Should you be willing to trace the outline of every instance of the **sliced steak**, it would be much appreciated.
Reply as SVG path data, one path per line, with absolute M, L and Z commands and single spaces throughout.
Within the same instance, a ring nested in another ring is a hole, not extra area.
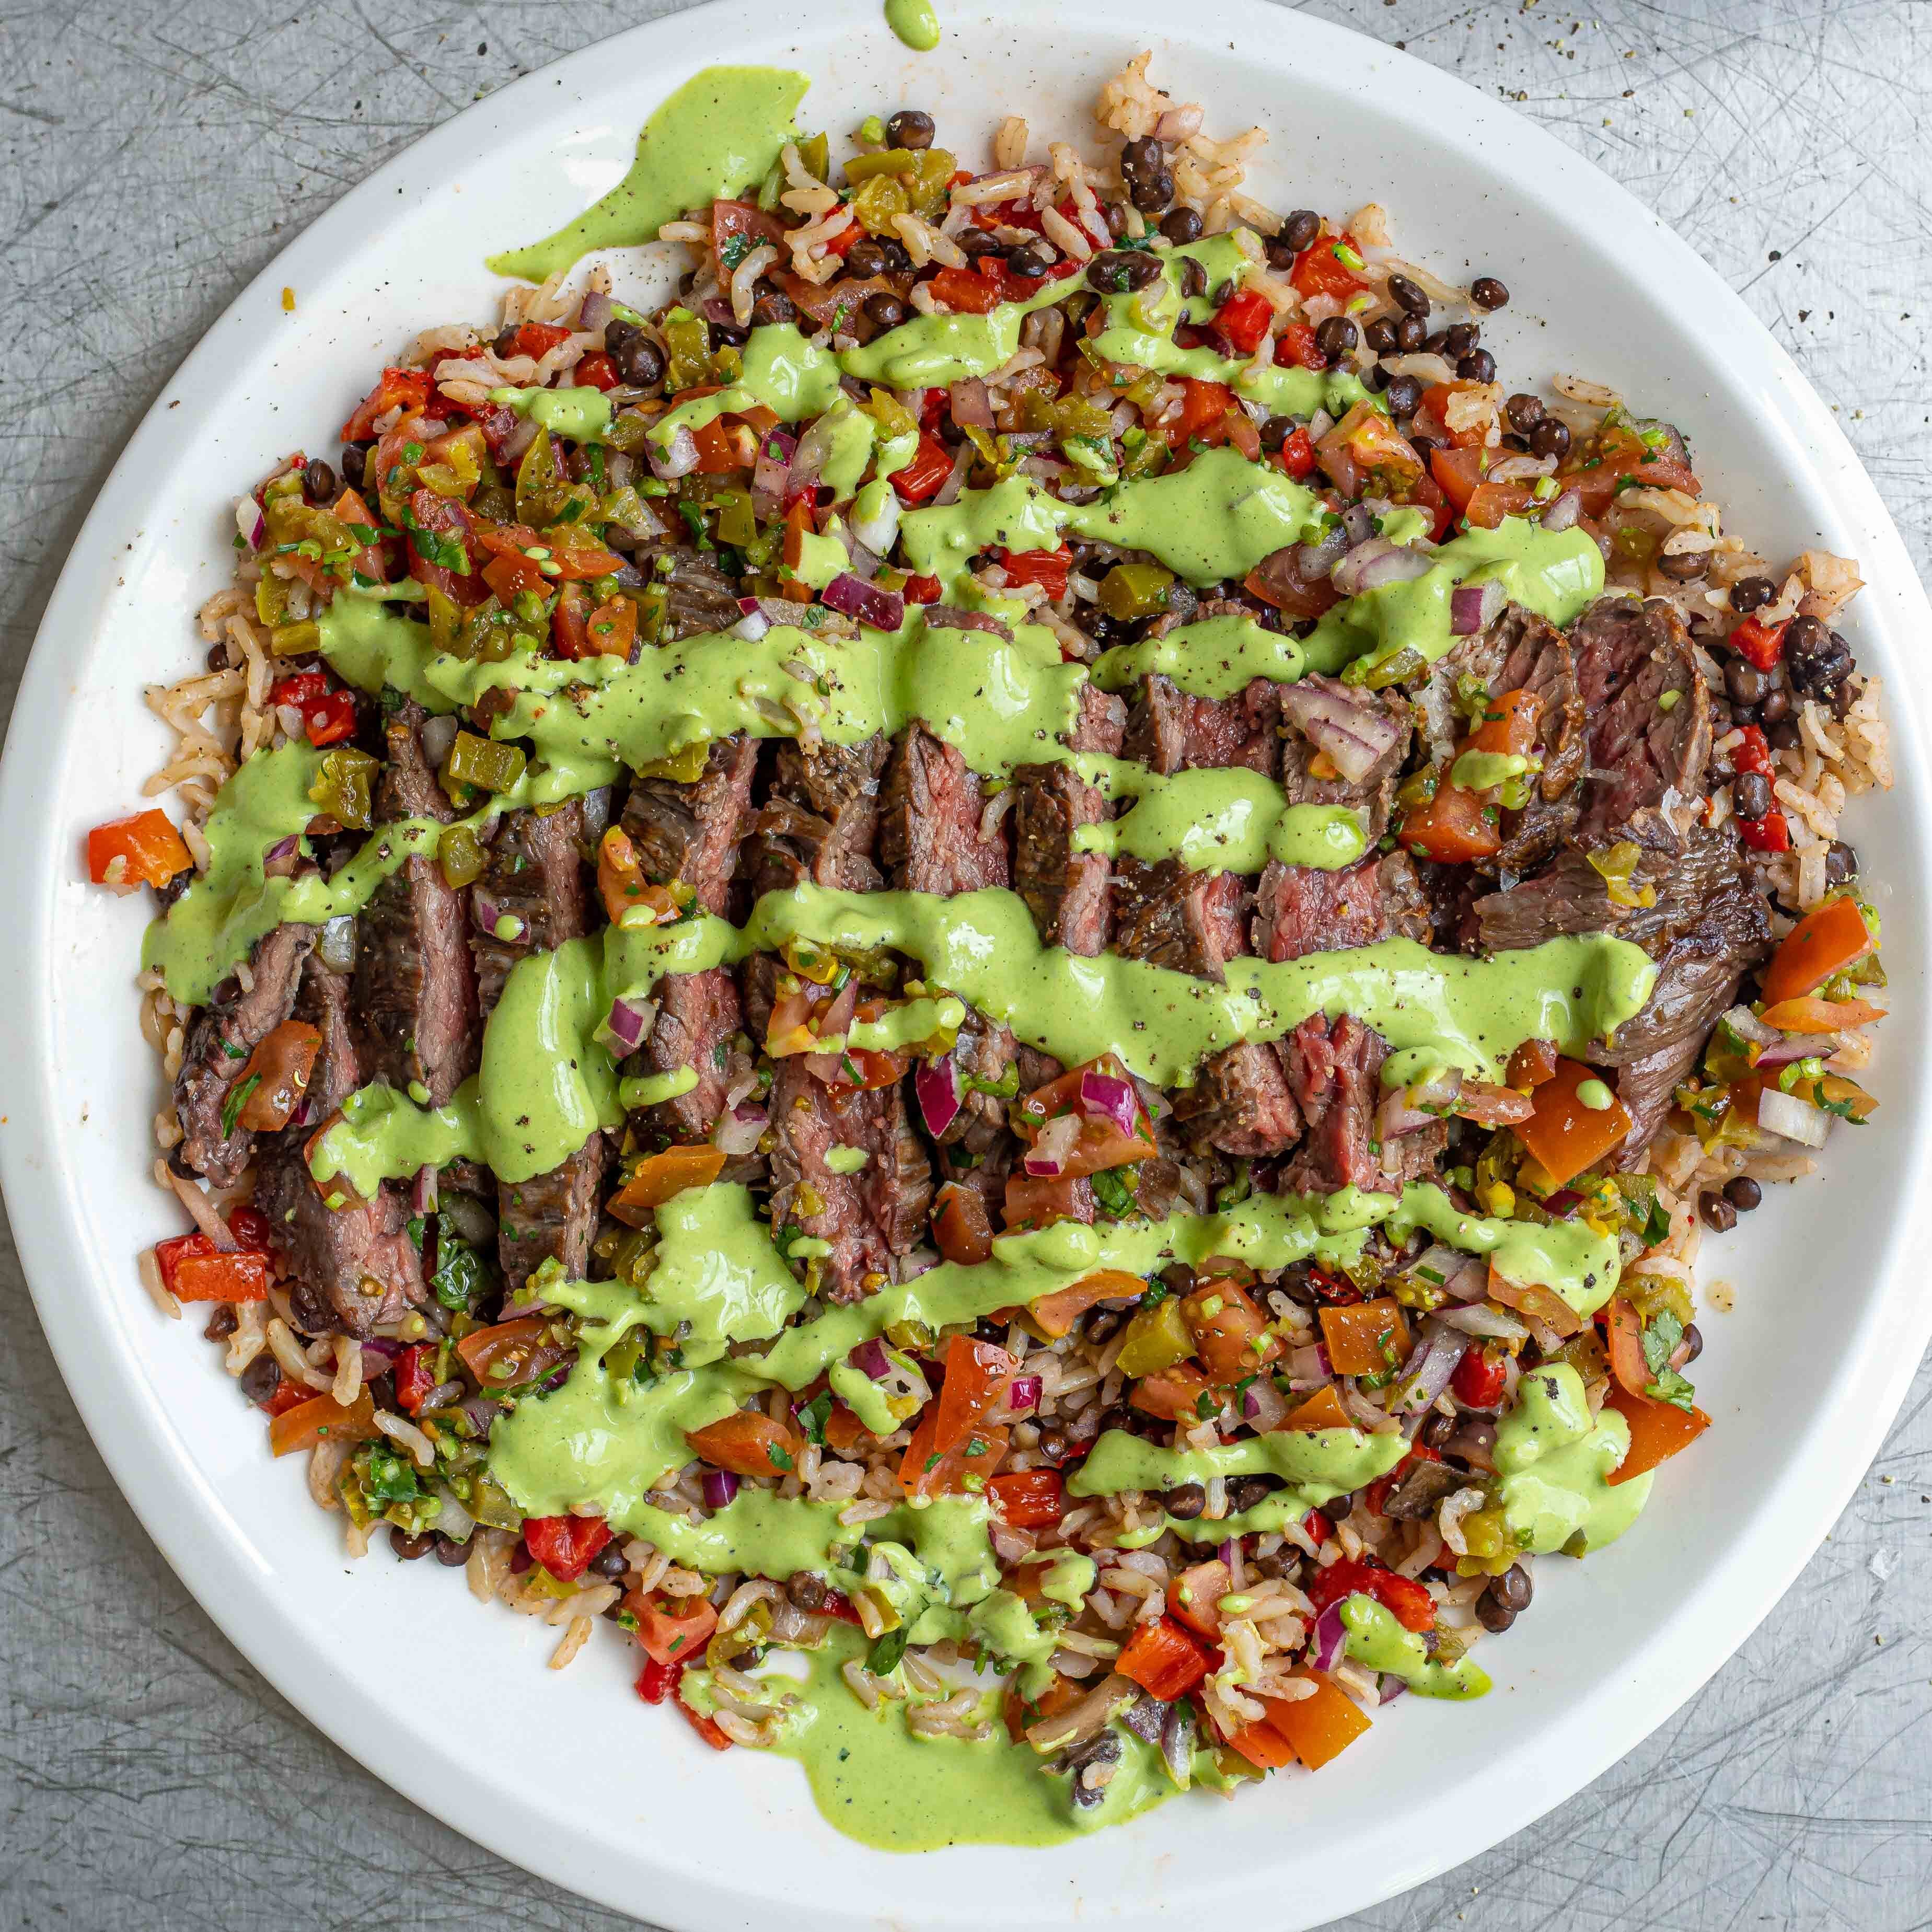
M 1252 930 L 1257 956 L 1277 963 L 1312 953 L 1359 947 L 1401 935 L 1429 944 L 1432 931 L 1429 904 L 1408 855 L 1396 852 L 1333 872 L 1270 862 L 1259 880 Z
M 1556 852 L 1574 830 L 1584 809 L 1588 788 L 1580 784 L 1588 760 L 1586 718 L 1570 646 L 1560 632 L 1533 614 L 1513 606 L 1493 628 L 1508 645 L 1508 654 L 1497 676 L 1496 693 L 1526 689 L 1540 700 L 1535 748 L 1541 765 L 1526 805 L 1502 814 L 1502 848 L 1486 866 L 1518 875 L 1530 872 Z
M 721 966 L 700 973 L 666 975 L 658 982 L 653 996 L 659 1008 L 651 1030 L 638 1052 L 626 1060 L 623 1070 L 627 1076 L 670 1073 L 688 1067 L 698 1075 L 698 1085 L 682 1095 L 638 1112 L 633 1120 L 645 1137 L 687 1142 L 708 1138 L 722 1111 L 728 1086 L 728 1043 L 743 1024 L 738 985 L 730 968 Z
M 938 739 L 915 722 L 904 734 L 892 758 L 885 787 L 878 841 L 878 854 L 896 888 L 945 896 L 1009 884 L 1010 869 L 1004 826 L 995 826 L 992 838 L 980 838 L 980 820 L 986 803 L 979 780 L 956 747 Z
M 1376 1140 L 1375 1118 L 1382 1096 L 1378 1078 L 1387 1050 L 1381 1036 L 1349 1015 L 1330 1021 L 1318 1014 L 1301 1023 L 1282 1044 L 1282 1057 L 1288 1085 L 1306 1119 L 1306 1138 L 1282 1177 L 1282 1191 L 1296 1193 L 1328 1192 L 1349 1186 L 1388 1192 L 1431 1168 L 1447 1142 L 1447 1127 L 1439 1121 L 1384 1144 Z
M 962 1082 L 970 1079 L 990 1086 L 1001 1084 L 1016 1060 L 1017 1045 L 1010 1030 L 970 1010 L 958 1033 L 952 1057 Z M 1006 1101 L 994 1096 L 968 1088 L 963 1091 L 959 1109 L 938 1138 L 941 1144 L 968 1156 L 983 1155 L 1008 1134 Z
M 740 841 L 748 825 L 752 788 L 758 765 L 758 744 L 746 734 L 737 734 L 712 743 L 704 775 L 691 784 L 658 777 L 640 777 L 633 783 L 622 814 L 621 828 L 632 842 L 644 877 L 656 884 L 681 881 L 692 887 L 705 912 L 724 916 Z
M 507 814 L 493 843 L 485 872 L 472 890 L 472 931 L 470 942 L 476 965 L 479 1007 L 485 1017 L 493 1011 L 508 976 L 518 961 L 532 952 L 554 950 L 566 940 L 582 935 L 586 928 L 586 899 L 578 844 L 583 824 L 580 801 L 574 800 L 550 814 L 523 810 Z
M 1301 1112 L 1288 1085 L 1281 1058 L 1270 1045 L 1245 1042 L 1214 1055 L 1202 1066 L 1196 1084 L 1174 1095 L 1175 1126 L 1191 1140 L 1206 1143 L 1235 1158 L 1257 1159 L 1283 1154 L 1293 1146 L 1303 1130 Z
M 1254 679 L 1238 697 L 1219 700 L 1186 694 L 1162 674 L 1144 676 L 1129 717 L 1124 754 L 1164 776 L 1186 769 L 1245 767 L 1272 776 L 1279 766 L 1280 688 L 1267 680 Z
M 825 1298 L 833 1304 L 850 1303 L 875 1292 L 890 1280 L 892 1250 L 868 1205 L 864 1175 L 834 1173 L 826 1158 L 836 1145 L 859 1146 L 874 1152 L 875 1111 L 859 1104 L 865 1096 L 827 1089 L 812 1076 L 796 1055 L 778 1061 L 770 1097 L 771 1121 L 778 1142 L 772 1157 L 771 1222 L 775 1231 L 791 1225 L 808 1238 L 828 1244 L 831 1252 L 816 1258 L 817 1277 Z
M 1096 956 L 1106 946 L 1108 928 L 1108 862 L 1105 854 L 1075 852 L 1072 838 L 1077 826 L 1101 822 L 1108 814 L 1100 791 L 1083 783 L 1069 765 L 1052 764 L 1019 766 L 1014 772 L 1012 885 L 1028 904 L 1043 946 L 1060 946 L 1082 956 Z
M 1113 878 L 1113 946 L 1119 955 L 1222 983 L 1230 944 L 1236 953 L 1240 950 L 1240 879 L 1233 874 L 1210 875 L 1188 870 L 1178 858 L 1150 863 L 1124 858 L 1117 863 Z
M 1078 710 L 1076 723 L 1066 740 L 1072 751 L 1114 756 L 1121 755 L 1128 717 L 1126 700 L 1116 694 L 1104 691 L 1089 682 L 1081 686 L 1078 694 Z
M 778 998 L 778 982 L 787 970 L 782 960 L 770 952 L 752 953 L 740 968 L 739 980 L 744 1028 L 754 1041 L 762 1044 L 769 1036 L 772 1016 Z
M 675 642 L 692 636 L 727 631 L 740 621 L 741 614 L 735 584 L 698 552 L 682 546 L 669 551 L 674 562 L 668 574 L 660 578 L 667 596 L 663 641 Z
M 1316 776 L 1311 767 L 1321 754 L 1324 769 L 1333 768 L 1312 738 L 1298 725 L 1283 729 L 1280 778 L 1289 803 L 1340 805 L 1358 808 L 1364 814 L 1364 835 L 1372 845 L 1384 832 L 1412 732 L 1410 706 L 1395 691 L 1360 691 L 1312 674 L 1295 686 L 1280 688 L 1281 706 L 1292 724 L 1304 686 L 1358 716 L 1361 730 L 1374 742 L 1390 744 L 1358 780 Z
M 860 1177 L 868 1212 L 894 1256 L 907 1255 L 926 1238 L 935 1184 L 925 1144 L 911 1124 L 902 1084 L 856 1094 L 848 1105 L 866 1118 L 866 1144 L 873 1157 Z
M 259 941 L 250 956 L 245 992 L 237 974 L 233 992 L 197 1010 L 185 1028 L 182 1066 L 175 1082 L 175 1101 L 184 1136 L 176 1151 L 176 1161 L 219 1187 L 238 1179 L 253 1151 L 255 1136 L 246 1128 L 224 1129 L 222 1116 L 231 1089 L 255 1047 L 292 1014 L 304 965 L 319 937 L 315 927 L 286 923 L 272 930 Z
M 434 856 L 412 856 L 378 888 L 358 921 L 354 1005 L 366 1043 L 370 1075 L 441 1107 L 479 1064 L 482 1028 L 463 894 L 448 886 Z M 422 749 L 419 734 L 427 714 L 411 700 L 390 718 L 385 730 L 387 759 L 376 790 L 376 816 L 383 823 L 412 816 L 448 822 L 454 813 Z
M 872 856 L 879 821 L 880 782 L 891 749 L 883 734 L 855 746 L 782 744 L 776 757 L 771 793 L 758 817 L 752 866 L 756 891 L 788 890 L 802 881 L 857 892 L 878 890 L 883 880 Z
M 601 1131 L 593 1133 L 576 1154 L 545 1174 L 516 1183 L 498 1180 L 498 1251 L 506 1295 L 522 1287 L 537 1268 L 551 1258 L 561 1261 L 566 1279 L 581 1279 L 586 1272 L 609 1154 L 608 1143 Z
M 1700 793 L 1712 742 L 1709 697 L 1688 633 L 1673 606 L 1655 598 L 1636 608 L 1634 617 L 1606 618 L 1595 628 L 1609 638 L 1594 662 L 1576 646 L 1578 682 L 1587 700 L 1592 688 L 1602 688 L 1604 698 L 1590 706 L 1588 741 L 1593 788 L 1578 830 L 1586 842 L 1595 842 L 1642 808 L 1657 804 L 1670 794 L 1688 800 Z M 1632 663 L 1628 649 L 1634 638 L 1648 640 L 1648 648 Z M 1601 602 L 1579 622 L 1579 632 L 1604 606 Z

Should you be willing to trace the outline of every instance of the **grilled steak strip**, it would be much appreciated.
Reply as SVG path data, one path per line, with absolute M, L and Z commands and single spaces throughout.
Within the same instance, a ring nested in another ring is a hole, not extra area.
M 1082 956 L 1096 956 L 1106 946 L 1108 928 L 1108 862 L 1105 854 L 1075 852 L 1072 838 L 1076 826 L 1101 822 L 1107 815 L 1106 801 L 1098 790 L 1086 784 L 1064 764 L 1021 765 L 1012 772 L 1014 836 L 1013 886 L 1029 908 L 1042 945 L 1061 946 Z
M 704 911 L 724 916 L 740 840 L 748 827 L 752 789 L 758 766 L 758 743 L 743 733 L 713 742 L 704 775 L 690 784 L 657 777 L 640 777 L 633 783 L 622 814 L 621 828 L 632 842 L 644 877 L 656 884 L 681 881 L 692 887 Z
M 1009 884 L 1010 868 L 1003 827 L 996 827 L 992 837 L 982 840 L 979 826 L 985 803 L 980 782 L 956 748 L 939 740 L 916 723 L 904 733 L 887 774 L 878 838 L 879 856 L 896 889 L 947 896 Z

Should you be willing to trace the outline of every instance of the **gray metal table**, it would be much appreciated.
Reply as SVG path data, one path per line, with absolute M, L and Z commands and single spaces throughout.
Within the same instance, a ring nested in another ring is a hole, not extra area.
M 484 90 L 664 8 L 591 0 L 415 6 L 396 0 L 289 10 L 250 0 L 119 0 L 110 8 L 33 1 L 0 10 L 0 687 L 9 704 L 40 613 L 86 508 L 126 434 L 182 356 L 261 262 L 361 176 Z M 400 1801 L 305 1725 L 232 1651 L 164 1564 L 110 1483 L 58 1382 L 8 1242 L 0 1250 L 0 1927 L 619 1927 L 626 1923 L 526 1877 Z M 1932 81 L 1932 8 L 1897 0 L 1598 0 L 1595 16 L 1548 1 L 1317 0 L 1307 10 L 1382 38 L 1509 98 L 1630 186 L 1738 287 L 1837 410 L 1924 567 L 1932 557 L 1922 330 L 1932 310 L 1932 160 L 1919 117 Z M 1835 1534 L 1740 1656 L 1647 1744 L 1539 1826 L 1438 1882 L 1347 1922 L 1364 1929 L 1808 1927 L 1891 1932 L 1932 1924 L 1932 1425 L 1929 1371 Z

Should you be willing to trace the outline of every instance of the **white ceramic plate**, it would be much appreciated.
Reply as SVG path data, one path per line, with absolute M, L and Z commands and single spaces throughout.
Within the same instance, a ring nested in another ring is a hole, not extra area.
M 1012 0 L 950 11 L 940 51 L 914 57 L 888 35 L 871 0 L 826 0 L 809 18 L 740 0 L 656 23 L 575 56 L 470 109 L 356 190 L 258 278 L 186 363 L 122 456 L 62 574 L 20 694 L 0 783 L 0 1016 L 8 1066 L 0 1164 L 14 1229 L 60 1366 L 105 1460 L 158 1545 L 230 1637 L 310 1718 L 386 1780 L 476 1840 L 566 1886 L 674 1927 L 899 1925 L 1150 1924 L 1184 1890 L 1196 1911 L 1258 1906 L 1275 1928 L 1313 1924 L 1423 1880 L 1532 1822 L 1630 1749 L 1724 1662 L 1786 1587 L 1842 1507 L 1901 1399 L 1932 1322 L 1910 1256 L 1922 1256 L 1926 835 L 1923 718 L 1904 668 L 1932 626 L 1899 537 L 1827 410 L 1742 304 L 1690 251 L 1610 182 L 1517 116 L 1412 58 L 1252 0 L 1221 0 L 1208 16 L 1144 0 Z M 548 232 L 619 177 L 641 120 L 668 89 L 713 59 L 794 64 L 814 76 L 807 124 L 849 129 L 867 113 L 918 104 L 976 162 L 1002 112 L 1079 140 L 1102 79 L 1148 44 L 1162 84 L 1209 104 L 1210 132 L 1272 130 L 1250 189 L 1275 207 L 1388 206 L 1402 248 L 1454 278 L 1494 271 L 1516 298 L 1485 330 L 1513 382 L 1586 372 L 1683 425 L 1733 526 L 1773 557 L 1816 542 L 1863 563 L 1853 641 L 1890 679 L 1899 788 L 1856 806 L 1850 824 L 1884 907 L 1893 1011 L 1876 1081 L 1882 1124 L 1834 1142 L 1823 1181 L 1774 1198 L 1729 1240 L 1707 1246 L 1706 1276 L 1737 1283 L 1737 1312 L 1711 1316 L 1697 1382 L 1718 1426 L 1660 1477 L 1648 1514 L 1618 1546 L 1582 1564 L 1542 1564 L 1536 1608 L 1483 1656 L 1498 1689 L 1468 1707 L 1408 1700 L 1319 1777 L 1285 1774 L 1230 1805 L 1201 1798 L 1052 1852 L 982 1848 L 898 1859 L 858 1847 L 821 1823 L 794 1766 L 740 1750 L 717 1756 L 630 1694 L 631 1646 L 602 1637 L 563 1675 L 542 1667 L 556 1634 L 472 1602 L 434 1564 L 347 1564 L 295 1463 L 277 1464 L 197 1328 L 158 1320 L 137 1282 L 134 1254 L 181 1219 L 146 1180 L 156 1082 L 130 986 L 146 906 L 88 888 L 79 859 L 85 827 L 129 808 L 164 745 L 140 692 L 196 660 L 190 613 L 229 571 L 231 500 L 292 447 L 321 451 L 376 368 L 424 326 L 494 313 L 484 253 Z

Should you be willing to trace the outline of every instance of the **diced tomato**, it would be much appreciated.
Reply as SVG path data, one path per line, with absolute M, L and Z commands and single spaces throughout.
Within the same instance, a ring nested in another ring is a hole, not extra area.
M 1169 1612 L 1199 1635 L 1213 1640 L 1220 1633 L 1222 1614 L 1218 1607 L 1220 1599 L 1228 1594 L 1231 1580 L 1228 1566 L 1217 1559 L 1211 1559 L 1186 1569 L 1176 1581 L 1169 1594 Z
M 1738 819 L 1739 836 L 1748 847 L 1756 851 L 1774 854 L 1790 850 L 1791 842 L 1787 821 L 1781 809 L 1773 808 L 1756 820 Z
M 1696 1406 L 1687 1412 L 1673 1404 L 1634 1397 L 1621 1386 L 1612 1386 L 1604 1405 L 1623 1415 L 1630 1426 L 1630 1441 L 1622 1461 L 1606 1480 L 1611 1486 L 1634 1479 L 1688 1447 L 1710 1426 L 1711 1417 Z
M 763 242 L 782 243 L 784 227 L 776 216 L 758 207 L 755 202 L 721 197 L 712 200 L 711 212 L 712 243 L 714 272 L 720 286 L 728 288 L 736 266 L 742 262 L 744 255 Z M 742 250 L 732 249 L 730 243 L 742 237 L 746 244 Z
M 1294 1761 L 1295 1754 L 1289 1744 L 1264 1718 L 1228 1735 L 1226 1744 L 1249 1762 L 1264 1772 L 1280 1768 Z M 1283 1707 L 1271 1703 L 1267 1707 L 1270 1711 Z
M 598 350 L 584 354 L 575 367 L 574 378 L 578 385 L 592 387 L 606 392 L 619 386 L 620 379 L 615 364 L 608 354 Z
M 313 1393 L 304 1385 L 285 1379 L 278 1382 L 274 1392 L 266 1402 L 258 1404 L 272 1418 L 281 1416 L 309 1400 Z
M 484 581 L 506 608 L 512 606 L 518 592 L 526 590 L 540 596 L 547 596 L 550 587 L 536 560 L 518 554 L 494 555 L 481 572 Z
M 710 475 L 725 474 L 742 466 L 736 447 L 722 419 L 696 427 L 692 433 L 699 454 L 696 470 L 698 473 Z
M 1316 446 L 1306 425 L 1298 424 L 1284 440 L 1275 460 L 1290 477 L 1298 480 L 1306 478 L 1313 470 L 1316 462 Z
M 903 589 L 903 595 L 908 603 L 929 604 L 940 601 L 941 587 L 937 578 L 921 574 L 908 576 Z
M 526 1519 L 523 1527 L 524 1540 L 532 1558 L 560 1581 L 575 1581 L 610 1540 L 611 1531 L 602 1519 L 564 1515 Z
M 550 616 L 551 646 L 556 657 L 571 661 L 580 660 L 591 655 L 587 629 L 589 596 L 580 585 L 574 583 L 562 586 Z
M 812 503 L 802 497 L 788 504 L 784 514 L 782 557 L 787 568 L 795 572 L 802 561 L 805 538 L 814 533 Z
M 685 1432 L 687 1442 L 695 1454 L 717 1468 L 746 1477 L 782 1476 L 795 1470 L 801 1440 L 791 1430 L 757 1409 L 736 1411 L 703 1428 Z
M 948 267 L 940 268 L 930 280 L 928 285 L 935 299 L 956 312 L 987 314 L 1000 303 L 1001 292 L 998 282 L 971 271 Z
M 1252 356 L 1268 332 L 1274 314 L 1273 308 L 1263 295 L 1252 290 L 1238 292 L 1222 304 L 1213 319 L 1210 327 L 1226 342 L 1230 356 Z
M 1057 550 L 1011 552 L 1000 550 L 994 554 L 1010 581 L 1017 584 L 1036 584 L 1045 588 L 1049 601 L 1057 602 L 1064 598 L 1072 560 L 1070 548 L 1063 543 Z
M 225 1253 L 218 1250 L 207 1234 L 198 1232 L 158 1242 L 154 1251 L 164 1286 L 178 1300 L 187 1302 L 221 1301 L 236 1303 L 262 1300 L 267 1297 L 272 1276 L 266 1257 L 259 1251 L 247 1250 Z
M 568 340 L 572 332 L 561 325 L 526 322 L 519 326 L 513 339 L 512 352 L 538 360 Z
M 1462 449 L 1440 447 L 1431 453 L 1430 465 L 1432 478 L 1458 514 L 1464 512 L 1480 484 L 1484 461 L 1484 452 L 1479 448 Z
M 1761 976 L 1761 991 L 1768 1006 L 1808 994 L 1876 950 L 1871 932 L 1856 900 L 1846 896 L 1827 901 L 1805 916 L 1786 938 Z
M 322 1440 L 352 1442 L 374 1438 L 380 1434 L 374 1424 L 373 1400 L 366 1386 L 358 1394 L 356 1402 L 345 1407 L 326 1393 L 315 1394 L 274 1415 L 270 1430 L 271 1454 L 278 1457 L 310 1448 Z
M 1137 1624 L 1116 1660 L 1115 1670 L 1162 1702 L 1170 1702 L 1185 1694 L 1207 1675 L 1210 1663 L 1203 1646 L 1184 1625 L 1171 1616 L 1165 1616 Z
M 626 1592 L 622 1606 L 636 1620 L 638 1641 L 649 1656 L 662 1665 L 678 1668 L 700 1654 L 718 1622 L 717 1610 L 702 1595 L 673 1598 L 655 1594 L 646 1597 L 633 1590 Z
M 1534 1111 L 1530 1119 L 1517 1124 L 1514 1130 L 1527 1150 L 1558 1186 L 1564 1186 L 1622 1144 L 1631 1130 L 1631 1116 L 1613 1092 L 1608 1108 L 1587 1108 L 1577 1096 L 1585 1082 L 1603 1078 L 1598 1070 L 1569 1058 L 1558 1058 L 1552 1077 L 1533 1090 Z
M 1192 1363 L 1183 1361 L 1146 1376 L 1135 1384 L 1128 1400 L 1131 1406 L 1165 1420 L 1184 1420 L 1190 1424 L 1202 1418 L 1204 1400 L 1207 1414 L 1217 1412 L 1220 1400 L 1213 1394 L 1205 1375 Z
M 916 451 L 911 463 L 893 473 L 891 480 L 897 494 L 905 503 L 921 503 L 935 495 L 952 472 L 953 455 L 928 430 L 921 430 Z
M 1303 1586 L 1318 1612 L 1354 1594 L 1366 1594 L 1383 1605 L 1406 1629 L 1420 1634 L 1435 1628 L 1436 1604 L 1426 1586 L 1366 1559 L 1344 1558 L 1327 1568 L 1317 1570 Z
M 1472 528 L 1498 528 L 1505 518 L 1525 516 L 1538 502 L 1534 485 L 1523 482 L 1484 482 L 1472 493 L 1462 514 Z
M 1444 782 L 1426 805 L 1407 810 L 1398 829 L 1398 838 L 1409 850 L 1440 863 L 1454 864 L 1495 855 L 1502 846 L 1497 811 L 1474 792 Z
M 970 1184 L 949 1181 L 942 1184 L 934 1197 L 934 1237 L 942 1256 L 949 1262 L 966 1265 L 978 1264 L 991 1258 L 993 1233 L 983 1195 Z
M 1296 366 L 1319 371 L 1328 368 L 1327 354 L 1319 346 L 1314 328 L 1304 322 L 1291 322 L 1284 324 L 1277 336 L 1275 359 L 1278 366 Z
M 639 1696 L 648 1704 L 661 1705 L 675 1692 L 683 1666 L 680 1664 L 664 1664 L 648 1656 L 636 1680 L 635 1688 Z
M 1426 472 L 1416 479 L 1411 491 L 1412 502 L 1430 512 L 1432 520 L 1429 534 L 1430 541 L 1438 542 L 1444 539 L 1454 522 L 1455 513 L 1444 492 L 1432 473 Z
M 472 543 L 473 525 L 464 506 L 423 488 L 411 492 L 407 506 L 413 525 L 408 548 L 409 574 L 464 607 L 474 607 L 489 595 L 476 565 Z M 452 561 L 436 562 L 423 554 L 425 547 Z
M 366 440 L 374 434 L 374 424 L 377 419 L 398 406 L 410 410 L 420 410 L 428 402 L 433 387 L 428 370 L 385 368 L 380 380 L 344 425 L 340 440 L 350 442 Z
M 635 644 L 638 606 L 628 598 L 618 596 L 592 610 L 586 622 L 587 641 L 591 653 L 628 660 Z
M 1163 433 L 1170 446 L 1178 448 L 1197 439 L 1214 446 L 1226 440 L 1224 418 L 1227 411 L 1235 405 L 1232 391 L 1226 385 L 1184 377 L 1180 380 L 1184 395 L 1180 416 L 1164 426 Z
M 437 1385 L 434 1370 L 436 1349 L 422 1344 L 410 1344 L 399 1351 L 392 1371 L 398 1401 L 406 1412 L 412 1416 L 420 1414 L 422 1405 Z
M 1501 1400 L 1506 1383 L 1506 1364 L 1503 1355 L 1473 1346 L 1465 1352 L 1452 1376 L 1451 1384 L 1456 1397 L 1466 1407 L 1485 1410 L 1495 1408 Z
M 1061 1220 L 1076 1220 L 1090 1225 L 1095 1218 L 1096 1206 L 1091 1180 L 1084 1177 L 1051 1178 L 1029 1176 L 1017 1168 L 1006 1180 L 1002 1210 L 1005 1226 L 1009 1231 L 1024 1227 L 1042 1228 Z
M 1059 1521 L 1064 1508 L 1062 1478 L 1057 1469 L 1042 1467 L 994 1476 L 988 1486 L 1007 1526 L 1016 1528 L 1046 1528 Z
M 1367 286 L 1366 280 L 1340 258 L 1343 250 L 1360 260 L 1359 245 L 1346 230 L 1339 235 L 1324 230 L 1313 244 L 1298 257 L 1290 277 L 1294 286 L 1305 300 L 1321 295 L 1330 296 L 1343 304 Z
M 158 886 L 193 866 L 192 857 L 177 830 L 164 812 L 155 808 L 92 829 L 86 840 L 90 876 L 94 884 L 107 884 L 109 868 L 117 859 L 122 862 L 116 884 L 130 885 L 143 883 Z

